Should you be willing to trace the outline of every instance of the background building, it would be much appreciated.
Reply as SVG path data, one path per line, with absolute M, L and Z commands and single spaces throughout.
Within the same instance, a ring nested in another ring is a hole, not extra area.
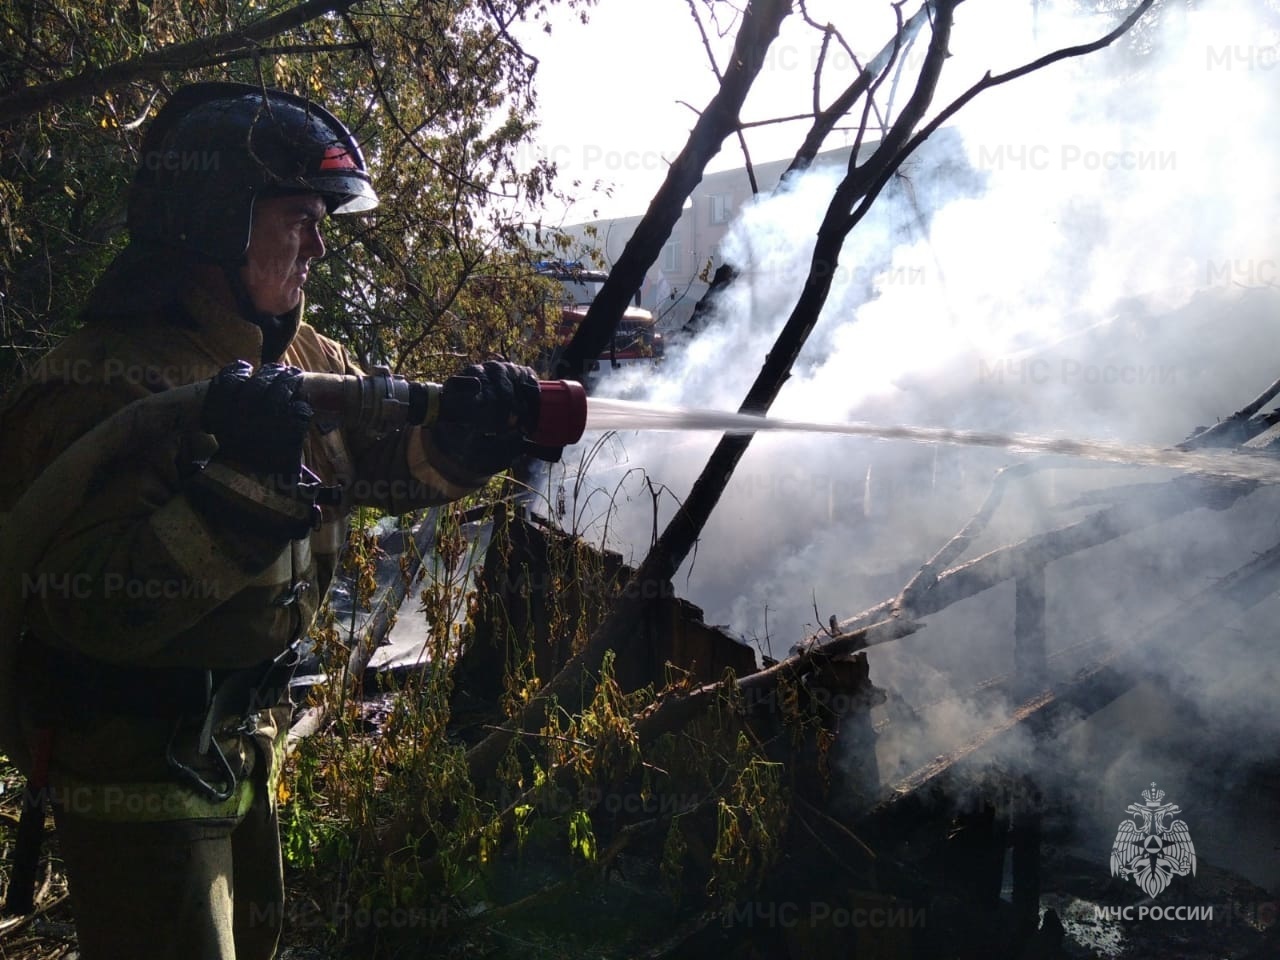
M 745 166 L 706 174 L 692 193 L 657 262 L 650 267 L 640 292 L 640 305 L 654 312 L 662 329 L 677 329 L 685 324 L 721 261 L 720 245 L 735 218 L 754 197 Z M 928 202 L 920 203 L 923 210 L 937 209 L 934 199 L 974 185 L 975 172 L 965 157 L 959 136 L 946 128 L 936 133 L 909 162 L 921 177 L 904 170 L 918 187 L 930 185 Z M 585 248 L 594 248 L 604 262 L 602 268 L 607 271 L 620 255 L 642 217 L 638 216 L 591 221 L 565 226 L 564 231 L 580 240 Z M 774 191 L 790 164 L 790 158 L 752 165 L 761 197 Z M 809 169 L 846 168 L 853 147 L 847 146 L 819 153 Z M 874 142 L 863 145 L 862 154 L 867 157 L 878 145 Z

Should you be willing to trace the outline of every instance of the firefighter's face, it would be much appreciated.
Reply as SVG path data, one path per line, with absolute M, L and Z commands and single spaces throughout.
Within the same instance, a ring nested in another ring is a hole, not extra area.
M 319 226 L 326 213 L 325 205 L 320 195 L 302 193 L 263 198 L 255 203 L 251 235 L 241 276 L 256 310 L 275 316 L 289 312 L 299 303 L 311 260 L 323 257 L 325 249 Z

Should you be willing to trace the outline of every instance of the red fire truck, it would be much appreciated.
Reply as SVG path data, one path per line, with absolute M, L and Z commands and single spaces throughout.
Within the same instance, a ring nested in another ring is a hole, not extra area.
M 575 261 L 549 260 L 535 264 L 538 274 L 557 280 L 563 292 L 556 338 L 563 344 L 568 343 L 585 317 L 592 301 L 607 278 L 607 273 L 590 270 Z M 607 361 L 613 366 L 625 361 L 662 359 L 664 351 L 663 338 L 652 312 L 637 305 L 628 306 L 615 331 L 612 342 L 596 361 Z

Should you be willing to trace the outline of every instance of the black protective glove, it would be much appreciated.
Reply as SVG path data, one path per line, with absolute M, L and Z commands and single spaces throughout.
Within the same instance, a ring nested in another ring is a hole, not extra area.
M 505 362 L 489 361 L 481 365 L 469 365 L 457 376 L 472 379 L 478 384 L 460 384 L 457 379 L 446 382 L 446 407 L 431 433 L 435 446 L 465 471 L 476 476 L 489 476 L 506 469 L 524 452 L 525 438 L 537 425 L 540 393 L 537 376 L 531 368 Z
M 254 372 L 249 362 L 238 360 L 225 367 L 211 380 L 202 411 L 202 428 L 217 438 L 219 459 L 240 468 L 281 489 L 295 485 L 300 474 L 302 445 L 313 414 L 312 406 L 296 396 L 302 384 L 302 371 L 296 367 L 267 363 Z

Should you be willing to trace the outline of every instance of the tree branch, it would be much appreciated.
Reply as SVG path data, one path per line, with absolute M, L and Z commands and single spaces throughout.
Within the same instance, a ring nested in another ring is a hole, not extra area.
M 6 123 L 75 98 L 95 95 L 117 85 L 155 76 L 177 69 L 187 70 L 192 63 L 210 64 L 251 55 L 243 48 L 254 47 L 266 40 L 330 13 L 347 11 L 361 0 L 306 0 L 293 8 L 254 22 L 238 30 L 162 48 L 147 54 L 104 66 L 87 69 L 72 77 L 28 87 L 0 98 L 0 123 Z
M 891 66 L 899 50 L 913 39 L 927 20 L 928 4 L 926 3 L 910 18 L 902 26 L 892 38 L 859 74 L 852 84 L 843 91 L 829 107 L 814 118 L 814 123 L 785 173 L 808 167 L 837 122 L 849 112 L 857 101 L 868 89 L 873 81 Z
M 732 57 L 720 88 L 699 117 L 684 148 L 671 165 L 666 178 L 575 333 L 556 363 L 556 377 L 583 380 L 587 363 L 605 349 L 634 292 L 641 286 L 646 270 L 654 263 L 678 220 L 685 201 L 702 178 L 707 163 L 718 153 L 725 137 L 737 128 L 740 108 L 764 62 L 764 54 L 776 36 L 791 7 L 789 0 L 758 0 L 748 6 L 735 41 Z
M 905 147 L 904 156 L 908 156 L 945 122 L 981 92 L 1027 75 L 1062 60 L 1082 56 L 1105 48 L 1129 30 L 1153 4 L 1155 0 L 1141 0 L 1138 6 L 1113 30 L 1099 39 L 1089 43 L 1060 49 L 1003 74 L 993 75 L 988 72 L 982 79 L 941 111 L 935 119 L 921 129 Z M 887 181 L 891 171 L 868 192 L 861 205 L 852 218 L 854 222 L 861 219 Z
M 687 0 L 691 15 L 694 20 L 700 34 L 709 63 L 718 83 L 723 85 L 723 76 L 716 61 L 710 42 L 696 8 L 694 0 Z M 759 190 L 749 152 L 740 123 L 735 131 L 744 159 L 744 163 L 753 196 L 758 194 Z

